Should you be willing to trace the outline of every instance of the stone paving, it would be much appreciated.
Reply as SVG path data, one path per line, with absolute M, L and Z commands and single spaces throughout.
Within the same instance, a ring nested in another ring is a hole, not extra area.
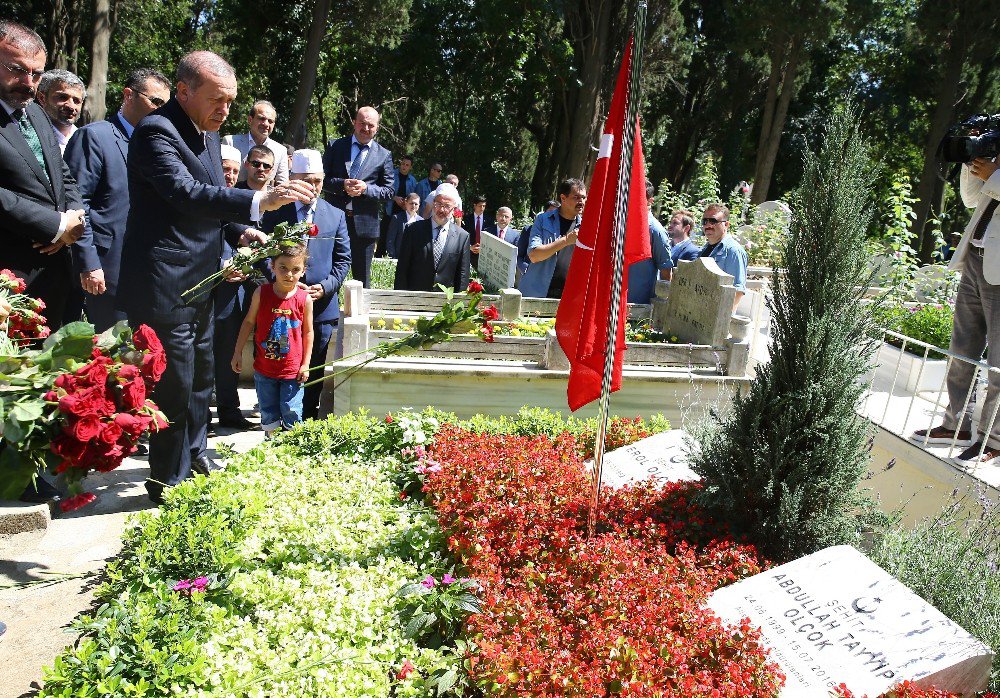
M 87 489 L 98 495 L 98 500 L 89 507 L 53 518 L 46 529 L 14 534 L 0 534 L 0 621 L 7 624 L 7 632 L 0 639 L 0 698 L 25 698 L 36 694 L 42 680 L 42 667 L 50 664 L 61 649 L 74 641 L 76 635 L 67 633 L 67 626 L 77 615 L 91 608 L 96 573 L 120 551 L 122 534 L 132 513 L 156 507 L 148 500 L 143 484 L 148 471 L 147 458 L 128 458 L 116 471 L 106 474 L 94 473 L 86 481 Z M 230 443 L 237 452 L 246 451 L 263 441 L 262 431 L 237 432 L 220 428 L 217 436 L 209 439 L 210 457 L 215 455 L 214 447 L 220 442 Z M 245 413 L 254 405 L 255 397 L 253 388 L 240 388 L 241 400 Z

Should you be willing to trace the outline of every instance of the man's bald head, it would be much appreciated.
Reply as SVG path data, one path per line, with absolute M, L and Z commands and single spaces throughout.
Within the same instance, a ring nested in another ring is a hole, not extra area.
M 379 127 L 380 117 L 379 113 L 372 107 L 366 106 L 360 108 L 357 113 L 354 122 L 354 136 L 360 144 L 365 145 L 372 141 Z

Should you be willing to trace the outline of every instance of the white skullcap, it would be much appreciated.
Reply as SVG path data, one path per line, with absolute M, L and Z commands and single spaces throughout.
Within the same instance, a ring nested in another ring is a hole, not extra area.
M 237 147 L 225 144 L 221 144 L 221 159 L 224 161 L 229 160 L 237 163 L 241 163 L 243 159 L 241 153 Z
M 311 149 L 299 149 L 293 153 L 290 174 L 322 174 L 324 171 L 322 161 L 322 157 L 319 151 Z
M 457 205 L 461 206 L 461 199 L 455 186 L 449 183 L 442 183 L 437 188 L 434 193 L 435 198 L 446 195 L 453 199 Z

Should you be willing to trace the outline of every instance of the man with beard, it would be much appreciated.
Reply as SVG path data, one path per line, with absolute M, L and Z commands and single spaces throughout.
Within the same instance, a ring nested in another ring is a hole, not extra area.
M 587 194 L 586 185 L 580 179 L 567 179 L 560 183 L 557 192 L 560 208 L 540 214 L 536 217 L 529 234 L 527 253 L 530 264 L 519 281 L 519 289 L 524 297 L 561 298 L 577 237 Z
M 67 143 L 77 130 L 76 123 L 79 119 L 85 96 L 85 85 L 79 77 L 67 70 L 53 69 L 44 73 L 39 83 L 37 94 L 37 100 L 51 121 L 61 153 L 65 153 Z

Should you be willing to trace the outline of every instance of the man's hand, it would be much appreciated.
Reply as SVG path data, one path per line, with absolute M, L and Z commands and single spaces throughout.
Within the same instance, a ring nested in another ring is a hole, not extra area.
M 33 243 L 33 247 L 41 253 L 48 255 L 54 254 L 64 248 L 66 245 L 62 240 L 47 245 L 37 242 Z
M 106 292 L 106 284 L 103 269 L 98 269 L 80 274 L 81 284 L 84 291 L 92 295 L 100 295 Z
M 992 160 L 984 158 L 977 158 L 969 164 L 970 173 L 984 181 L 986 181 L 1000 166 Z
M 231 259 L 226 259 L 223 265 L 223 277 L 227 282 L 236 283 L 241 282 L 247 279 L 247 275 L 234 266 Z
M 242 234 L 239 241 L 238 246 L 246 246 L 253 242 L 266 243 L 268 240 L 268 236 L 261 231 L 253 228 L 248 228 Z
M 398 196 L 394 196 L 393 199 L 394 203 L 402 210 L 405 206 L 405 202 L 406 200 L 402 197 Z
M 361 196 L 367 190 L 367 183 L 362 180 L 356 179 L 344 179 L 344 189 L 348 196 L 353 197 Z
M 481 246 L 482 245 L 477 243 L 477 244 L 470 245 L 470 249 L 471 253 L 475 254 L 479 254 Z
M 58 240 L 68 245 L 76 242 L 82 235 L 84 231 L 84 224 L 85 210 L 69 210 L 62 214 L 65 225 L 64 231 Z
M 306 290 L 310 298 L 315 301 L 321 299 L 325 294 L 322 284 L 316 284 L 308 285 L 302 282 L 298 282 L 297 286 L 301 289 Z
M 566 247 L 572 246 L 576 244 L 578 237 L 578 230 L 572 230 L 565 235 Z
M 262 197 L 260 204 L 260 211 L 266 211 L 275 210 L 289 203 L 296 202 L 311 204 L 316 198 L 315 192 L 311 185 L 302 180 L 289 180 L 277 186 Z

